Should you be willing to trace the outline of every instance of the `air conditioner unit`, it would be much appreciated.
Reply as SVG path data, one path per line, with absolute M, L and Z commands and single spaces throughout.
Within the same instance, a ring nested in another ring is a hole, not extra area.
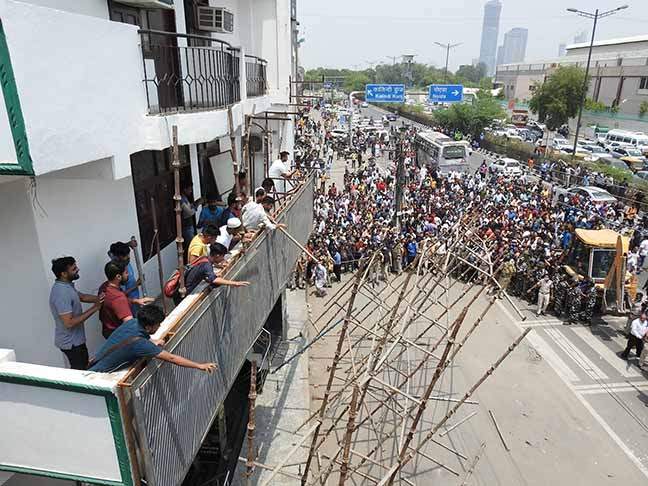
M 199 30 L 209 31 L 223 33 L 232 33 L 234 26 L 234 14 L 225 8 L 219 7 L 213 7 L 201 6 L 197 8 L 198 24 Z

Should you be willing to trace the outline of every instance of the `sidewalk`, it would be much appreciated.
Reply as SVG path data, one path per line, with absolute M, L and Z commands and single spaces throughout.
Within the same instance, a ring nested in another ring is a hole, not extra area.
M 308 418 L 310 406 L 308 384 L 309 380 L 308 359 L 307 351 L 274 374 L 269 374 L 264 384 L 263 393 L 258 394 L 256 402 L 256 426 L 254 442 L 257 457 L 256 462 L 268 467 L 257 466 L 251 480 L 251 485 L 259 485 L 271 477 L 273 468 L 283 462 L 289 465 L 281 468 L 282 474 L 276 474 L 269 483 L 275 486 L 285 486 L 298 484 L 299 464 L 305 461 L 308 450 L 301 448 L 289 457 L 289 453 L 295 446 L 302 436 L 295 433 L 295 429 Z M 308 309 L 303 290 L 290 291 L 286 290 L 288 327 L 287 340 L 279 344 L 279 348 L 270 369 L 275 370 L 280 364 L 303 348 L 309 338 Z M 232 485 L 245 485 L 245 462 L 240 460 Z M 247 439 L 245 439 L 240 454 L 241 458 L 247 458 Z

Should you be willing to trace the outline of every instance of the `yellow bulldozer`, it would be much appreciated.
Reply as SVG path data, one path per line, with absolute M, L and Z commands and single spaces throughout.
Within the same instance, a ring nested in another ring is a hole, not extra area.
M 637 276 L 627 272 L 626 260 L 629 249 L 630 237 L 618 233 L 609 229 L 594 230 L 576 229 L 574 241 L 567 257 L 565 269 L 571 276 L 580 280 L 588 278 L 593 281 L 602 298 L 601 310 L 604 314 L 607 309 L 614 309 L 621 313 L 628 312 L 636 297 L 637 289 Z

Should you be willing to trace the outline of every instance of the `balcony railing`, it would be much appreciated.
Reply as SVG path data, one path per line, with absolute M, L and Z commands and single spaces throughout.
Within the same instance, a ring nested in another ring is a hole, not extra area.
M 193 111 L 226 107 L 240 100 L 240 57 L 239 50 L 224 42 L 207 37 L 150 30 L 139 30 L 144 70 L 144 82 L 149 113 L 154 114 L 183 111 Z M 186 45 L 181 45 L 180 39 L 186 39 Z
M 258 57 L 250 55 L 246 55 L 245 58 L 246 73 L 247 95 L 248 97 L 261 96 L 265 94 L 267 90 L 267 61 Z
M 220 368 L 210 375 L 155 360 L 134 366 L 130 371 L 111 374 L 92 373 L 12 362 L 0 363 L 0 470 L 33 474 L 112 486 L 128 486 L 143 484 L 150 486 L 179 486 L 190 467 L 216 415 L 281 294 L 301 250 L 278 230 L 260 232 L 243 254 L 237 256 L 223 276 L 229 278 L 252 281 L 249 287 L 234 289 L 223 287 L 209 291 L 203 286 L 186 298 L 164 321 L 162 329 L 168 339 L 165 349 L 197 361 L 217 362 Z M 305 244 L 313 224 L 314 181 L 312 175 L 284 200 L 274 217 L 286 225 L 292 236 Z M 87 435 L 92 436 L 92 445 L 88 446 Z

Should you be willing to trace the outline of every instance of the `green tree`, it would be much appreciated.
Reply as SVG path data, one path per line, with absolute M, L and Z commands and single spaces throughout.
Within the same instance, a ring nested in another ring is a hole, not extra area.
M 442 110 L 438 110 L 434 112 L 434 119 L 441 127 L 453 131 L 458 131 L 464 134 L 469 134 L 477 138 L 489 124 L 495 119 L 500 119 L 505 117 L 505 113 L 498 101 L 489 94 L 483 94 L 480 92 L 479 96 L 473 104 L 453 104 L 450 108 Z
M 548 129 L 554 131 L 567 123 L 569 119 L 576 116 L 583 96 L 583 89 L 585 77 L 585 70 L 576 66 L 560 66 L 544 83 L 535 85 L 535 90 L 529 104 L 531 111 L 537 114 L 540 122 L 546 124 Z
M 348 92 L 355 91 L 365 91 L 365 85 L 372 82 L 371 78 L 363 72 L 351 72 L 346 78 L 344 84 L 344 90 Z
M 471 83 L 478 84 L 485 77 L 486 73 L 486 66 L 484 63 L 480 63 L 475 66 L 471 65 L 461 65 L 455 74 L 455 76 Z

